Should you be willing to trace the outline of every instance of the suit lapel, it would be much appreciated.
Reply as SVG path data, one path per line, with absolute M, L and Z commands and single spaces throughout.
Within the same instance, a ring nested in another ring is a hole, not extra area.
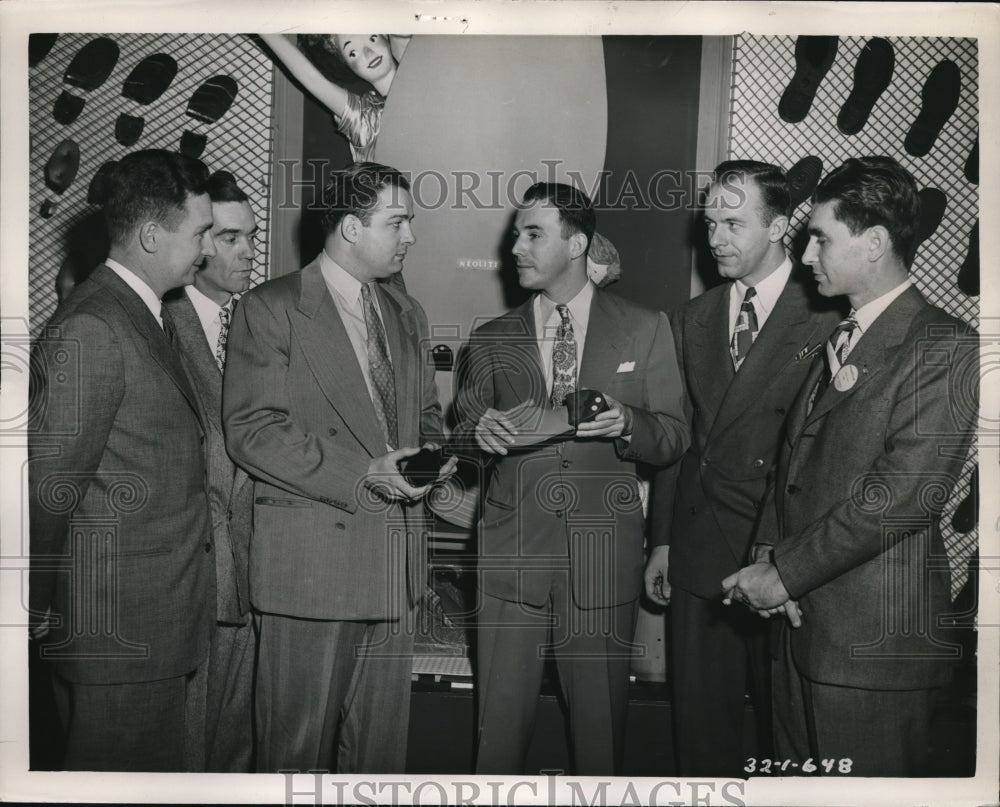
M 712 299 L 707 299 L 689 320 L 689 327 L 683 335 L 686 340 L 684 362 L 692 367 L 693 382 L 698 386 L 702 400 L 710 409 L 715 417 L 735 376 L 729 344 L 729 290 L 732 284 L 726 284 L 716 290 L 711 290 L 705 294 L 713 295 Z
M 817 320 L 811 320 L 807 297 L 797 281 L 790 277 L 742 365 L 729 385 L 711 431 L 716 433 L 730 424 L 746 410 L 747 402 L 755 400 L 769 387 L 774 377 L 795 361 L 801 361 L 805 358 L 796 358 L 803 349 L 813 349 L 824 342 L 827 334 L 817 333 Z
M 301 270 L 301 284 L 299 304 L 291 316 L 293 329 L 296 333 L 303 353 L 320 389 L 358 440 L 374 458 L 385 453 L 385 438 L 378 422 L 368 389 L 350 339 L 320 271 L 318 260 Z
M 501 340 L 500 350 L 494 355 L 494 360 L 498 362 L 500 373 L 509 388 L 515 402 L 520 403 L 530 400 L 539 405 L 544 406 L 548 396 L 547 387 L 543 373 L 533 310 L 534 296 L 504 317 L 504 324 L 507 329 Z
M 622 330 L 619 319 L 606 294 L 595 288 L 590 310 L 586 340 L 583 350 L 578 376 L 578 389 L 599 388 L 615 377 L 616 370 L 623 356 Z
M 858 370 L 857 380 L 849 389 L 838 390 L 832 380 L 805 419 L 807 424 L 823 416 L 872 382 L 886 366 L 894 350 L 901 344 L 915 316 L 926 304 L 919 292 L 911 286 L 891 303 L 887 309 L 880 315 L 851 351 L 845 366 L 852 365 Z
M 203 429 L 205 425 L 197 396 L 195 395 L 177 352 L 171 345 L 168 338 L 143 300 L 110 268 L 103 266 L 97 269 L 92 276 L 96 282 L 103 286 L 118 302 L 126 312 L 135 328 L 145 341 L 154 362 L 159 365 L 178 388 L 195 412 Z
M 207 410 L 213 412 L 221 412 L 222 376 L 207 340 L 200 320 L 192 302 L 184 290 L 163 303 L 169 308 L 175 324 L 178 338 L 182 349 L 181 357 L 195 388 Z

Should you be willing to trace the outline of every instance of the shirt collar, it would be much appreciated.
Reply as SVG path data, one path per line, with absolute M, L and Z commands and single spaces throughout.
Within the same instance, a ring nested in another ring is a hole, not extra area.
M 204 321 L 211 321 L 219 318 L 219 313 L 224 306 L 220 305 L 203 293 L 192 284 L 185 287 L 185 291 L 199 316 Z M 232 301 L 232 294 L 227 304 Z
M 588 280 L 578 294 L 566 304 L 569 310 L 571 320 L 580 323 L 587 323 L 595 288 L 593 282 Z M 549 323 L 553 316 L 557 316 L 556 311 L 557 304 L 544 294 L 540 293 L 536 296 L 540 322 L 543 327 Z
M 328 255 L 324 249 L 320 257 L 320 270 L 329 288 L 340 296 L 345 303 L 352 307 L 356 307 L 359 303 L 363 283 L 350 274 Z
M 753 298 L 763 312 L 769 314 L 776 304 L 790 276 L 793 266 L 790 258 L 786 255 L 785 260 L 770 274 L 755 285 L 756 296 Z M 743 300 L 748 287 L 740 278 L 734 281 L 734 292 L 739 302 Z
M 858 323 L 860 332 L 863 333 L 867 331 L 878 317 L 887 309 L 892 302 L 912 285 L 908 276 L 900 285 L 858 309 L 853 313 Z
M 103 263 L 117 274 L 143 301 L 155 317 L 163 324 L 160 316 L 161 302 L 159 298 L 148 284 L 136 274 L 115 260 L 108 258 Z

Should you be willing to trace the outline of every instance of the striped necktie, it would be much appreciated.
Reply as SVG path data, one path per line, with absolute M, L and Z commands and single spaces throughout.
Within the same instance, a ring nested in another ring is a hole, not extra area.
M 555 408 L 563 405 L 565 396 L 576 389 L 577 346 L 572 324 L 570 320 L 568 305 L 563 304 L 557 304 L 556 309 L 561 318 L 553 345 L 552 358 L 553 384 L 551 396 L 551 406 Z
M 376 414 L 382 428 L 387 444 L 393 449 L 398 448 L 398 433 L 395 384 L 393 367 L 389 355 L 385 330 L 375 305 L 373 283 L 362 284 L 362 295 L 367 337 L 366 343 L 370 377 L 374 394 L 372 398 Z
M 847 318 L 841 321 L 833 331 L 826 345 L 826 351 L 830 373 L 830 379 L 835 377 L 845 362 L 852 348 L 852 339 L 854 332 L 860 328 L 853 309 Z
M 755 287 L 748 287 L 746 291 L 735 325 L 730 347 L 735 370 L 739 370 L 751 347 L 759 329 L 756 313 L 752 300 L 756 295 Z

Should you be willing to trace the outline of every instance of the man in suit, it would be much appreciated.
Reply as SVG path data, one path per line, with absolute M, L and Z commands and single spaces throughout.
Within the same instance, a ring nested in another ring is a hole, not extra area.
M 253 725 L 251 704 L 255 643 L 249 612 L 248 558 L 252 512 L 252 484 L 244 471 L 236 468 L 226 451 L 222 426 L 222 383 L 228 332 L 236 295 L 249 288 L 257 224 L 247 197 L 230 172 L 217 171 L 209 177 L 207 190 L 212 203 L 213 225 L 211 235 L 216 251 L 195 274 L 194 283 L 163 299 L 175 323 L 180 352 L 194 390 L 201 404 L 207 433 L 205 446 L 216 566 L 216 627 L 212 634 L 208 666 L 204 676 L 205 720 L 205 770 L 209 772 L 249 772 L 251 768 Z
M 478 773 L 518 773 L 523 768 L 541 687 L 545 658 L 554 658 L 569 714 L 575 773 L 609 775 L 621 768 L 635 604 L 640 592 L 645 518 L 640 493 L 640 472 L 675 461 L 687 446 L 683 394 L 667 317 L 640 308 L 595 287 L 586 274 L 587 250 L 595 228 L 595 212 L 585 194 L 567 185 L 542 183 L 530 187 L 515 218 L 513 253 L 521 286 L 536 293 L 523 305 L 475 330 L 461 370 L 456 443 L 478 448 L 489 468 L 479 538 L 479 624 L 477 658 Z M 526 447 L 536 426 L 550 422 L 552 409 L 561 409 L 568 393 L 578 388 L 598 390 L 610 408 L 568 434 L 568 440 Z
M 255 708 L 258 733 L 258 771 L 335 769 L 341 772 L 403 772 L 405 765 L 415 608 L 426 586 L 426 521 L 421 501 L 428 488 L 408 485 L 397 465 L 442 431 L 441 412 L 424 342 L 429 334 L 425 313 L 415 300 L 382 281 L 399 272 L 412 243 L 412 201 L 407 181 L 398 171 L 375 163 L 361 163 L 334 174 L 324 192 L 324 251 L 304 269 L 274 279 L 245 294 L 236 310 L 229 339 L 223 398 L 224 423 L 229 454 L 255 478 L 254 531 L 250 554 L 250 592 L 260 633 Z
M 76 770 L 176 771 L 197 769 L 199 763 L 186 753 L 202 729 L 192 695 L 195 672 L 207 657 L 215 600 L 212 538 L 202 445 L 204 427 L 196 398 L 172 342 L 172 325 L 160 299 L 170 289 L 191 283 L 202 258 L 213 255 L 211 202 L 206 192 L 207 172 L 202 162 L 171 152 L 152 150 L 125 155 L 110 173 L 105 191 L 104 212 L 112 242 L 108 259 L 58 307 L 38 345 L 33 433 L 30 441 L 31 611 L 50 628 L 42 654 L 54 663 L 57 693 L 67 732 L 65 767 Z
M 840 318 L 834 310 L 820 310 L 811 299 L 783 246 L 791 210 L 787 180 L 778 166 L 742 159 L 719 164 L 707 195 L 704 212 L 709 246 L 726 281 L 685 304 L 671 321 L 691 410 L 691 445 L 680 464 L 658 474 L 654 485 L 651 551 L 645 574 L 646 595 L 661 605 L 671 604 L 669 653 L 673 691 L 672 710 L 678 774 L 690 776 L 743 777 L 747 756 L 769 756 L 768 658 L 765 625 L 749 613 L 724 608 L 717 581 L 744 565 L 768 472 L 773 468 L 786 414 L 810 366 L 810 359 Z M 745 695 L 750 677 L 760 737 L 756 748 L 744 749 Z
M 936 630 L 937 618 L 949 608 L 949 583 L 939 525 L 940 511 L 960 472 L 977 419 L 978 376 L 977 336 L 960 321 L 927 303 L 908 277 L 921 205 L 910 173 L 889 157 L 848 159 L 821 182 L 814 195 L 804 262 L 812 267 L 821 295 L 848 297 L 852 312 L 835 330 L 816 360 L 791 411 L 775 483 L 756 537 L 763 559 L 720 581 L 728 596 L 766 615 L 784 614 L 774 673 L 773 718 L 778 759 L 791 759 L 800 771 L 867 776 L 911 776 L 928 774 L 929 722 L 937 690 L 950 679 L 956 647 Z M 818 766 L 833 759 L 837 769 Z

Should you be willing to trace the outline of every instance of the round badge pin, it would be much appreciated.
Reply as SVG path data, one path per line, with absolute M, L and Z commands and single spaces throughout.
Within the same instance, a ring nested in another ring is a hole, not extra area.
M 834 385 L 837 391 L 843 392 L 852 388 L 855 384 L 858 378 L 858 370 L 856 366 L 849 364 L 842 367 L 838 372 L 834 379 Z

